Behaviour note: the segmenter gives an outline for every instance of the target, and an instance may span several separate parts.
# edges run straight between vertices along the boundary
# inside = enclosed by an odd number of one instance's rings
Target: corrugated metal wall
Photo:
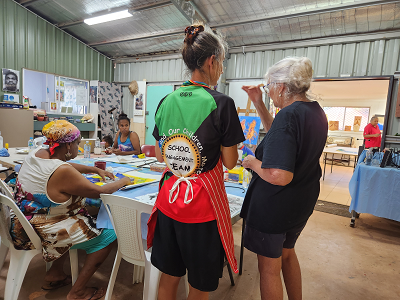
[[[93,50],[73,37],[63,32],[44,20],[30,12],[16,3],[10,0],[0,0],[0,68],[8,68],[21,71],[22,67],[81,79],[92,80],[99,80],[111,82],[113,78],[113,65],[112,61],[103,55]],[[22,88],[22,82],[20,82],[20,91]],[[2,100],[2,91],[0,94]]]
[[[400,69],[400,39],[390,39],[388,40],[379,40],[367,42],[339,44],[335,45],[318,46],[278,50],[273,50],[241,54],[232,54],[227,63],[226,79],[257,78],[262,78],[269,67],[280,60],[288,56],[305,56],[311,59],[313,63],[314,77],[368,76],[387,75],[393,75],[395,71]]]
[[[141,81],[145,79],[147,82],[151,82],[180,81],[184,81],[188,78],[185,74],[186,70],[184,63],[182,59],[171,59],[165,60],[150,61],[130,63],[125,63],[117,64],[114,74],[114,81],[119,82],[129,82],[133,80]]]
[[[367,42],[350,43],[333,45],[317,46],[279,50],[273,50],[254,52],[243,54],[232,54],[226,63],[226,80],[235,79],[262,78],[268,68],[281,59],[288,56],[307,56],[313,61],[314,77],[368,76],[387,75],[393,75],[396,70],[400,70],[400,39],[389,39],[387,40],[378,40]],[[126,82],[133,80],[161,81],[186,80],[184,65],[182,59],[165,60],[117,64],[115,71],[115,81]]]

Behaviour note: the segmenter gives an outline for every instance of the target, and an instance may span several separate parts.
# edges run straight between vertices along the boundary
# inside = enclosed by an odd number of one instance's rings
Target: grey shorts
[[[282,248],[289,249],[293,249],[298,238],[306,224],[306,222],[284,233],[276,234],[270,234],[261,232],[253,228],[246,225],[244,233],[244,247],[253,252],[260,255],[271,258],[278,258],[282,256]]]

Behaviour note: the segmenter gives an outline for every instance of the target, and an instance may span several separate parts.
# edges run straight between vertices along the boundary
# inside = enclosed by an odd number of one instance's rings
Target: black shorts
[[[261,232],[253,228],[246,225],[243,238],[244,240],[244,247],[253,252],[260,255],[271,258],[278,258],[282,256],[282,248],[289,249],[293,249],[298,238],[306,224],[305,223],[292,229],[287,232],[279,234],[270,234]]]
[[[203,223],[184,223],[173,220],[158,210],[157,222],[154,235],[151,262],[156,267],[162,272],[172,276],[181,277],[185,275],[188,269],[188,281],[192,287],[205,292],[210,292],[217,289],[219,281],[222,275],[225,252],[220,239],[216,220]]]

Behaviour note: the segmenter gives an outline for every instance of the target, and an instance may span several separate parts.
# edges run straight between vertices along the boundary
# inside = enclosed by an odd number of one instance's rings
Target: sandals
[[[96,287],[91,287],[95,290],[94,291],[90,298],[86,299],[89,300],[96,300],[102,298],[106,293],[106,291],[104,289],[100,288],[100,289]],[[95,296],[98,295],[98,297],[96,298],[92,298]]]
[[[72,283],[72,277],[70,276],[65,276],[67,277],[62,280],[56,281],[45,281],[45,283],[41,288],[46,291],[53,290],[66,286]]]

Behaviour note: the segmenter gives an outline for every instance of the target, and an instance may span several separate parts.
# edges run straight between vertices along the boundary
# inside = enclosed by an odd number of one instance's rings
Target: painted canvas
[[[329,121],[329,130],[335,131],[333,130],[339,130],[339,121]]]
[[[246,139],[243,144],[256,145],[257,145],[260,128],[261,121],[260,117],[248,116],[239,116],[239,119],[241,123],[242,129]]]

